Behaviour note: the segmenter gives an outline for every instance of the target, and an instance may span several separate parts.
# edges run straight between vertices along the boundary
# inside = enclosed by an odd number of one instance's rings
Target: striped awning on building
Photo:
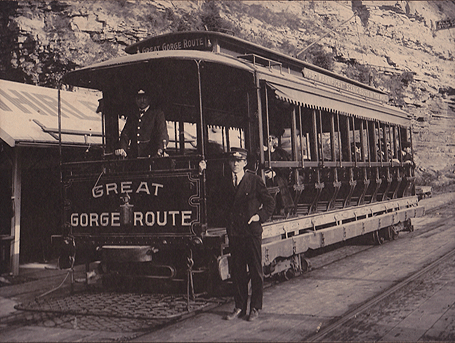
[[[58,90],[3,80],[0,80],[0,138],[10,146],[29,145],[41,146],[58,145]],[[61,91],[61,113],[62,145],[78,145],[101,144],[101,114],[96,112],[98,105],[98,100],[102,96],[98,93],[88,93]]]

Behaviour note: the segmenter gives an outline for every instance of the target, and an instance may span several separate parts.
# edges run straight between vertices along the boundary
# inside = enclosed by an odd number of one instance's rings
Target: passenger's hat
[[[270,136],[274,136],[276,138],[283,136],[285,132],[285,129],[283,128],[277,128],[271,127],[270,130],[269,134]]]
[[[230,153],[230,158],[235,159],[242,160],[247,159],[248,153],[249,152],[245,149],[236,147],[232,147]]]
[[[403,149],[404,148],[411,147],[411,143],[406,141],[404,142],[402,142]]]

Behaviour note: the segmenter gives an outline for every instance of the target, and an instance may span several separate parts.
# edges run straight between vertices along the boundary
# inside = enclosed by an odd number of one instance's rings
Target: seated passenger
[[[360,144],[359,142],[353,143],[355,142],[351,143],[351,156],[352,160],[350,161],[355,162],[355,161],[360,162],[361,160],[361,151]]]
[[[393,153],[391,149],[391,146],[389,142],[387,142],[387,150],[389,161],[389,162],[393,160]]]
[[[410,165],[414,168],[415,167],[415,163],[413,161],[411,151],[411,144],[408,142],[403,142],[403,146],[404,150],[402,150],[402,160],[404,164],[406,164]]]
[[[289,179],[291,175],[291,168],[274,168],[266,171],[265,175],[267,179],[267,186],[275,186],[279,187],[280,191],[277,196],[276,203],[276,212],[281,212],[282,210],[286,216],[290,208],[294,207],[293,199],[288,187]],[[289,153],[281,147],[280,148],[278,138],[274,135],[270,135],[268,142],[268,150],[270,150],[271,160],[274,161],[290,161],[291,157]]]
[[[378,148],[380,147],[377,147],[377,161],[380,162],[385,162],[385,155],[383,151]]]

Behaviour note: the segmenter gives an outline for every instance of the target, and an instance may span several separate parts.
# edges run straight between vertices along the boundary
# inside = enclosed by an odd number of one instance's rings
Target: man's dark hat
[[[403,142],[402,144],[403,148],[411,147],[411,143],[409,142]]]
[[[234,148],[231,148],[230,155],[229,153],[230,158],[235,159],[244,160],[242,159],[247,159],[248,153],[249,152],[245,149],[236,147],[232,147]]]

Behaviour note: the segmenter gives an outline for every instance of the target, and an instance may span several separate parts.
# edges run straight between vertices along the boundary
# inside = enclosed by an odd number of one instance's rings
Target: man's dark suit
[[[248,295],[248,283],[249,279],[247,271],[247,264],[252,282],[252,294],[250,308],[262,309],[263,287],[262,258],[261,250],[262,238],[262,227],[261,223],[266,221],[272,215],[275,205],[275,201],[268,191],[263,181],[260,177],[246,170],[244,176],[236,190],[232,182],[231,173],[224,179],[222,184],[224,189],[221,194],[227,221],[226,226],[229,239],[229,245],[231,253],[231,275],[234,287],[234,292],[235,307],[241,309],[246,314]],[[247,224],[251,217],[256,214],[260,215],[260,221]]]
[[[164,112],[159,109],[153,109],[149,108],[140,118],[140,113],[130,115],[128,118],[120,138],[120,148],[121,148],[128,152],[128,156],[133,157],[139,157],[156,156],[158,149],[164,149],[163,139],[167,143],[169,140]]]

